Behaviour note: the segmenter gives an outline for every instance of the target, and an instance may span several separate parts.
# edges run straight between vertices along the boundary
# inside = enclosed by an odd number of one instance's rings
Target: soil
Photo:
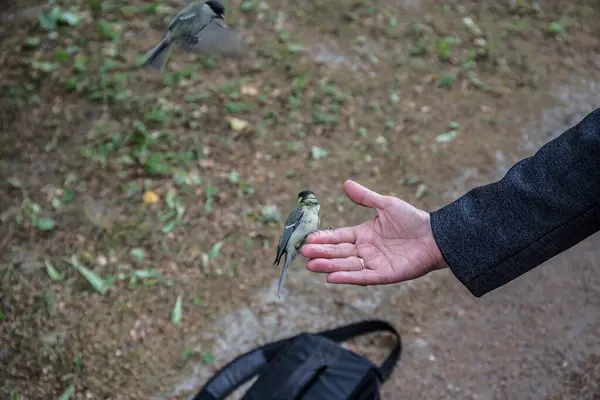
[[[372,215],[344,197],[342,185],[349,178],[430,211],[446,204],[472,187],[499,178],[513,162],[529,154],[600,105],[600,4],[596,1],[422,1],[356,0],[296,2],[226,1],[228,25],[242,33],[248,50],[243,58],[203,57],[175,50],[163,75],[142,68],[139,61],[158,41],[181,4],[132,1],[55,1],[59,8],[34,0],[6,6],[1,15],[0,179],[0,394],[11,399],[57,398],[72,386],[72,399],[181,399],[190,397],[218,367],[256,345],[306,330],[319,330],[374,316],[392,321],[402,333],[405,353],[383,391],[383,398],[600,399],[600,269],[600,237],[596,235],[531,272],[477,300],[446,270],[411,282],[383,287],[345,287],[326,284],[323,277],[305,271],[301,257],[291,268],[282,300],[274,293],[280,270],[271,265],[282,221],[300,190],[311,189],[321,198],[323,225],[344,226],[364,221]],[[388,341],[358,340],[355,347],[378,360]],[[466,16],[476,22],[481,34],[465,28]]]

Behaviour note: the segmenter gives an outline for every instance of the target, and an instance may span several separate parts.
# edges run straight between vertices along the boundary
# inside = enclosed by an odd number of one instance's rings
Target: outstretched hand
[[[348,179],[344,184],[344,189],[348,197],[356,204],[375,209],[378,213],[374,218],[357,226],[326,230],[310,234],[300,253],[308,259],[307,269],[313,272],[328,274],[327,282],[339,284],[374,285],[396,283],[420,277],[434,270],[447,267],[433,236],[429,214],[395,197],[381,195]]]

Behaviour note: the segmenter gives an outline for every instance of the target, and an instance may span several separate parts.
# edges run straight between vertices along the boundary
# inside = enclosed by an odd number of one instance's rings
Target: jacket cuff
[[[459,228],[465,226],[460,214],[457,202],[453,202],[430,214],[430,221],[434,239],[444,259],[452,272],[459,281],[470,291],[472,295],[478,298],[497,287],[490,282],[486,282],[473,275],[474,268],[468,264],[468,257],[463,257],[463,251],[477,251],[472,248],[464,248],[466,240],[464,236],[464,231]]]

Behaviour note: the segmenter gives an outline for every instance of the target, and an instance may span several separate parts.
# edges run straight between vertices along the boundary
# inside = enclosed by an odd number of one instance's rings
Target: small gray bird
[[[194,3],[188,6],[177,14],[170,23],[166,34],[162,41],[154,48],[148,52],[144,67],[162,73],[174,45],[179,47],[186,51],[201,54],[207,54],[211,52],[217,52],[223,54],[234,54],[239,52],[241,48],[239,38],[224,22],[225,7],[217,0],[209,0],[202,3]]]
[[[285,254],[285,260],[278,286],[278,297],[280,297],[286,273],[289,266],[295,258],[304,244],[307,236],[311,233],[319,230],[320,218],[320,204],[315,194],[311,190],[306,190],[298,193],[297,205],[289,215],[285,223],[283,232],[279,240],[276,258],[274,264],[279,265],[284,252]]]

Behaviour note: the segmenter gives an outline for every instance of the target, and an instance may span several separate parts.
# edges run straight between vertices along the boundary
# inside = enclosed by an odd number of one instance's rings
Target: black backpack
[[[382,320],[368,320],[317,333],[304,333],[274,342],[253,350],[236,358],[215,374],[192,400],[219,400],[224,399],[241,385],[258,375],[258,380],[244,393],[243,400],[380,400],[380,386],[387,380],[400,356],[402,347],[400,335],[392,325]],[[396,336],[396,345],[381,366],[376,366],[366,358],[342,347],[340,343],[357,336],[379,331],[388,331]]]

